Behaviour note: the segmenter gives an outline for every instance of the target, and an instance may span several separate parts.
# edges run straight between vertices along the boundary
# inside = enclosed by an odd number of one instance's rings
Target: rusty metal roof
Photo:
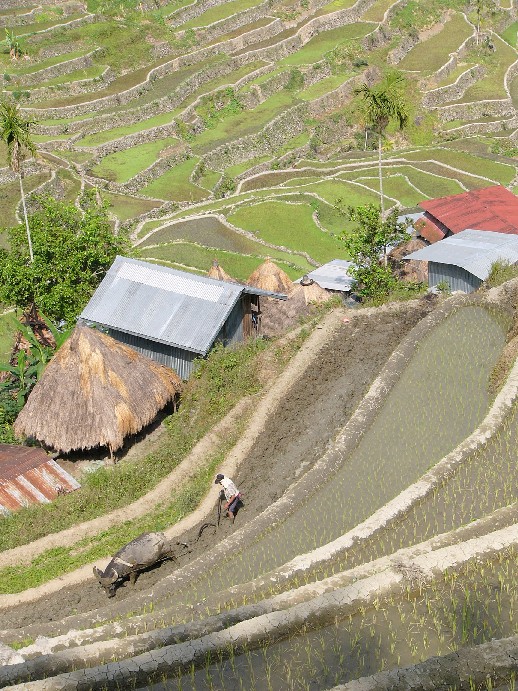
[[[441,229],[441,224],[454,233],[469,229],[473,229],[512,234],[518,234],[518,197],[502,186],[493,186],[421,202],[420,206],[427,212],[427,217]]]
[[[69,492],[79,488],[80,484],[68,473],[63,469],[40,448],[15,445],[0,444],[0,513],[7,514],[34,503],[47,503],[63,492]]]

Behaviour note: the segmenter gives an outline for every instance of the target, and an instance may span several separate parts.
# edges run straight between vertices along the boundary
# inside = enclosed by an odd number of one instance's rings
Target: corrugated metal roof
[[[262,291],[234,283],[209,278],[133,259],[118,256],[82,313],[81,318],[116,330],[204,355],[210,348],[235,304],[244,291],[284,299],[283,295]]]
[[[353,263],[345,260],[335,259],[308,273],[307,276],[310,278],[322,288],[330,290],[341,291],[350,291],[354,284],[354,280],[348,273],[349,268],[353,266]],[[299,283],[303,279],[299,279],[294,283]]]
[[[419,235],[429,242],[434,243],[438,241],[443,239],[445,234],[432,220],[427,218],[424,216],[418,220],[415,227]]]
[[[53,460],[40,448],[0,444],[0,513],[6,514],[33,503],[48,503],[62,492],[69,492],[79,488],[80,484]]]
[[[467,229],[474,229],[491,231],[503,233],[518,234],[518,199],[512,192],[501,186],[493,186],[481,189],[421,202],[420,206],[431,216],[436,219],[454,233]]]
[[[484,281],[489,274],[490,268],[495,261],[507,260],[512,263],[518,262],[518,236],[501,233],[468,229],[408,255],[404,259],[414,259],[454,265],[462,268]]]

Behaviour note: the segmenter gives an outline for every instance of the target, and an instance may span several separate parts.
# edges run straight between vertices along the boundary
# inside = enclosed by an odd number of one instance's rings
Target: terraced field
[[[134,588],[120,588],[115,601],[106,602],[91,574],[91,562],[111,555],[110,524],[126,520],[128,540],[143,530],[164,528],[164,515],[180,518],[181,480],[153,510],[102,518],[100,527],[70,525],[70,533],[16,546],[16,538],[2,554],[0,581],[0,686],[29,689],[328,689],[370,675],[412,664],[415,688],[425,688],[420,663],[437,654],[444,662],[444,678],[460,680],[457,663],[446,655],[465,646],[479,646],[465,688],[513,688],[512,665],[497,672],[483,663],[490,640],[516,637],[516,366],[496,400],[488,394],[488,382],[516,318],[517,286],[511,284],[480,297],[415,302],[356,312],[333,311],[323,319],[285,369],[241,414],[248,446],[233,450],[220,467],[236,477],[246,497],[234,531],[225,523],[193,544],[200,525],[215,515],[214,487],[193,514],[167,527],[168,535],[192,544],[192,552],[141,575]],[[243,282],[268,255],[294,279],[332,258],[347,258],[339,236],[350,228],[339,208],[379,201],[376,138],[363,127],[354,88],[375,81],[389,64],[407,76],[411,119],[403,133],[388,129],[383,152],[385,206],[411,211],[423,200],[498,183],[516,190],[518,62],[515,6],[502,1],[477,33],[477,12],[456,2],[369,0],[272,0],[113,2],[55,0],[39,6],[3,0],[0,23],[18,36],[27,59],[11,60],[7,48],[0,54],[4,96],[15,98],[34,125],[39,157],[25,164],[28,196],[51,188],[73,201],[84,184],[96,186],[109,202],[114,224],[129,228],[137,257],[204,274],[216,256],[229,274]],[[19,220],[17,180],[3,167],[0,203],[5,226]],[[236,429],[232,420],[199,470],[210,479]],[[9,584],[22,577],[35,586],[13,595]],[[8,351],[1,314],[2,352]]]

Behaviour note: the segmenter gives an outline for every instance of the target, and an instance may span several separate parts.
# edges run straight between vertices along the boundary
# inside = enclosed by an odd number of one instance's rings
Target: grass
[[[452,84],[457,80],[460,75],[464,73],[474,66],[474,63],[463,63],[458,64],[448,75],[438,82],[435,86],[440,87],[446,86]]]
[[[255,166],[261,163],[271,160],[272,156],[270,155],[266,155],[256,158],[250,159],[241,163],[230,166],[225,169],[225,174],[229,177],[233,178],[238,176]]]
[[[367,11],[363,14],[361,18],[363,21],[380,22],[382,21],[386,12],[393,4],[393,0],[378,0],[372,4]]]
[[[77,50],[43,59],[36,62],[23,65],[13,65],[12,73],[10,70],[5,70],[11,75],[21,76],[30,74],[55,65],[63,63],[82,56],[90,51],[82,50]]]
[[[105,192],[103,194],[110,204],[109,210],[122,222],[138,216],[144,213],[160,206],[160,203],[131,196]]]
[[[3,313],[3,309],[0,315],[0,363],[7,364],[14,342],[16,331],[15,321],[18,313],[14,311],[7,313]]]
[[[146,130],[171,123],[175,116],[170,112],[166,112],[132,124],[90,134],[81,139],[78,143],[79,146],[91,147],[95,147],[131,134]]]
[[[211,266],[212,260],[216,258],[230,276],[240,281],[247,281],[252,272],[265,260],[267,256],[272,256],[267,247],[262,247],[262,255],[252,256],[221,250],[210,249],[191,243],[177,242],[142,249],[140,255],[142,259],[152,258],[159,261],[180,266],[194,268],[201,272],[207,272]],[[301,263],[295,266],[282,262],[276,257],[276,261],[287,274],[293,279],[300,278],[308,269],[308,263],[301,258],[295,255],[291,261],[296,264],[298,259]],[[286,252],[283,257],[288,257]]]
[[[333,0],[322,7],[315,15],[318,16],[328,14],[339,10],[351,8],[354,3],[355,5],[355,0]]]
[[[187,201],[194,202],[203,200],[208,196],[207,191],[194,184],[190,180],[190,176],[197,164],[199,159],[195,156],[176,165],[165,173],[157,178],[141,189],[141,193],[145,195],[166,200],[179,201]]]
[[[363,37],[375,27],[371,24],[358,22],[320,33],[314,37],[299,50],[283,59],[279,61],[278,66],[292,66],[308,64],[312,64],[321,60],[326,53],[332,50],[338,45],[355,38]]]
[[[434,160],[461,170],[472,175],[482,175],[490,180],[503,185],[508,185],[514,178],[515,173],[514,166],[500,163],[486,158],[482,158],[466,153],[459,151],[452,151],[445,148],[426,148],[421,150],[412,152],[406,152],[401,155],[408,161],[419,161]],[[452,172],[452,178],[456,174]]]
[[[173,137],[167,138],[134,146],[129,149],[108,155],[98,164],[93,167],[90,172],[96,177],[114,181],[121,183],[125,183],[138,173],[147,168],[160,157],[160,152],[179,141]]]
[[[107,66],[97,64],[83,69],[78,69],[72,72],[53,78],[41,82],[38,86],[38,88],[55,87],[65,86],[72,82],[87,80],[92,80],[100,78]],[[20,87],[14,86],[16,87],[8,87],[12,90]]]
[[[411,186],[408,181],[402,173],[385,173],[383,177],[383,191],[385,196],[397,200],[404,207],[409,208],[417,206],[424,196]],[[375,176],[367,179],[358,179],[358,182],[365,185],[379,194],[379,179]],[[389,199],[386,203],[391,203]]]
[[[321,263],[325,263],[337,257],[346,258],[346,254],[343,247],[337,238],[329,234],[323,233],[315,224],[312,217],[314,209],[308,204],[287,204],[276,201],[268,201],[239,209],[228,217],[229,221],[235,225],[253,233],[263,240],[278,246],[283,246],[296,251],[305,251],[315,260]]]
[[[423,73],[434,72],[447,62],[451,53],[458,49],[462,42],[472,34],[473,29],[461,14],[455,14],[439,33],[425,41],[418,43],[403,59],[397,66],[403,70],[416,71]]]
[[[227,18],[235,14],[251,8],[259,4],[263,0],[228,0],[230,1],[212,7],[197,17],[183,24],[177,28],[184,30],[194,28],[204,27]]]
[[[329,92],[333,91],[346,81],[352,76],[352,73],[342,74],[332,75],[317,82],[300,92],[299,92],[298,97],[303,100],[310,101],[315,99]]]
[[[515,21],[510,25],[501,33],[501,37],[513,48],[517,48],[518,21]]]
[[[218,145],[258,131],[274,118],[290,106],[297,102],[292,92],[281,91],[276,93],[252,110],[246,110],[221,120],[214,128],[208,128],[195,137],[192,147],[195,152],[202,154]]]
[[[486,74],[466,91],[458,103],[463,103],[476,102],[481,100],[502,99],[506,98],[507,94],[504,87],[504,80],[505,74],[510,65],[516,60],[516,51],[507,44],[506,42],[493,34],[493,41],[495,48],[495,52],[485,56],[475,49],[469,52],[467,58],[471,61],[479,61],[483,63],[486,68]]]
[[[19,181],[14,182],[5,183],[0,186],[0,215],[2,226],[0,229],[0,238],[2,234],[2,228],[6,228],[14,226],[18,224],[15,213],[17,206],[20,201],[20,194]],[[31,175],[24,178],[24,190],[26,195],[44,182],[49,179],[49,175],[45,173]]]

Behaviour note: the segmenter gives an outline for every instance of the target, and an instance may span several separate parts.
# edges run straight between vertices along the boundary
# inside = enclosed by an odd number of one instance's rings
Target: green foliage
[[[300,70],[296,68],[290,70],[288,81],[284,88],[288,91],[296,92],[303,88],[304,84],[304,76]]]
[[[503,260],[498,260],[493,263],[488,276],[484,284],[488,288],[492,288],[501,285],[501,284],[518,277],[518,267],[509,261]]]
[[[232,87],[228,87],[206,96],[202,99],[201,105],[197,109],[197,113],[202,119],[206,128],[212,129],[222,120],[229,116],[238,114],[244,110],[244,106]]]
[[[224,174],[221,178],[220,182],[216,186],[214,192],[215,198],[222,198],[227,196],[231,194],[235,191],[237,184],[234,178],[229,177]]]
[[[50,197],[37,197],[39,208],[29,215],[29,225],[33,239],[34,262],[30,264],[26,235],[22,225],[7,230],[10,250],[0,250],[0,299],[6,303],[24,308],[34,303],[53,320],[73,323],[113,261],[116,255],[127,251],[128,245],[125,234],[114,235],[107,214],[107,203],[96,203],[95,192],[91,190],[82,197],[82,210],[71,204],[58,201]]]
[[[431,25],[439,20],[442,13],[447,10],[455,10],[464,11],[466,3],[465,0],[429,0],[425,3],[414,0],[410,1],[398,7],[392,16],[390,24],[393,28],[405,31],[412,34],[421,29]]]
[[[357,282],[356,292],[364,298],[377,298],[387,294],[396,287],[397,280],[386,261],[387,247],[403,242],[409,238],[408,224],[399,222],[397,209],[392,210],[384,221],[382,217],[380,207],[373,204],[357,207],[349,207],[346,212],[350,220],[358,225],[353,232],[341,234],[343,242],[354,264],[350,272]]]

